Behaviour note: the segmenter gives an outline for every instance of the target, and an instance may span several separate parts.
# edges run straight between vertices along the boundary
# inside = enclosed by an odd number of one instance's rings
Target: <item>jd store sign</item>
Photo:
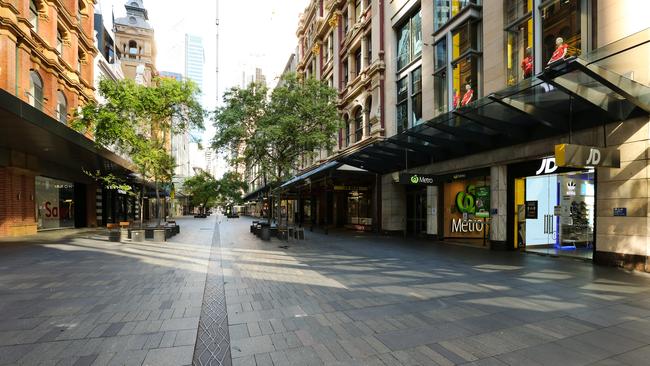
[[[571,167],[575,168],[596,167],[605,167],[620,168],[620,151],[615,148],[608,148],[568,144],[555,145],[555,163],[560,167]]]

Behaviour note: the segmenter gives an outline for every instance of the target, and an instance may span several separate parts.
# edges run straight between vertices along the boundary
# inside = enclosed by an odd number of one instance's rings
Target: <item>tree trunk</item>
[[[156,210],[157,226],[160,226],[161,222],[160,211],[160,202],[159,183],[157,179],[156,179],[155,183],[156,201],[156,206],[155,204]]]
[[[144,216],[144,203],[145,185],[145,181],[143,177],[141,190],[140,197],[140,228],[144,227],[143,226]]]

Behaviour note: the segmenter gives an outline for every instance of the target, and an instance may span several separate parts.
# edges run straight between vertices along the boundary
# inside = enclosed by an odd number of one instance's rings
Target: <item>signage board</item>
[[[538,201],[525,201],[525,218],[528,219],[537,219],[538,217]]]
[[[560,144],[555,146],[555,163],[560,167],[572,167],[576,168],[595,167],[607,167],[620,168],[620,151],[615,148],[608,148],[569,144]]]
[[[617,217],[623,217],[627,216],[627,208],[623,207],[625,208],[614,208],[613,211],[613,215]]]
[[[405,185],[433,185],[437,184],[439,180],[437,176],[433,175],[420,174],[412,173],[414,174],[402,173],[399,177],[399,183]]]
[[[349,186],[341,185],[337,185],[333,187],[335,191],[368,191],[368,187],[364,186]]]

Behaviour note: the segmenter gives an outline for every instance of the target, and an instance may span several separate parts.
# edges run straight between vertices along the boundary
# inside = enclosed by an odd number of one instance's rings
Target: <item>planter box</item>
[[[157,242],[165,242],[166,240],[166,230],[164,229],[153,229],[153,240]]]
[[[121,232],[118,230],[113,229],[109,231],[109,241],[112,242],[120,242]]]
[[[133,242],[143,242],[145,239],[145,230],[141,229],[137,229],[135,230],[131,230],[131,237]]]

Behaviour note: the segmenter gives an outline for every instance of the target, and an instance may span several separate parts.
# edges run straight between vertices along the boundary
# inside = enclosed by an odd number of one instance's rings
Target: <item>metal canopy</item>
[[[456,110],[443,114],[389,138],[361,149],[339,160],[350,164],[383,174],[494,149],[541,139],[573,131],[625,120],[633,116],[650,113],[650,70],[647,66],[650,62],[650,28],[577,58],[573,57],[555,64],[541,73],[512,86],[473,102]]]
[[[51,170],[54,166],[60,172],[64,171],[71,177],[81,180],[90,179],[82,173],[82,168],[92,171],[97,170],[104,172],[109,172],[122,177],[130,177],[133,170],[130,162],[108,150],[97,146],[93,141],[63,124],[4,90],[0,90],[0,147],[5,150],[11,155],[12,150],[38,158],[39,165],[32,168],[39,170]]]

